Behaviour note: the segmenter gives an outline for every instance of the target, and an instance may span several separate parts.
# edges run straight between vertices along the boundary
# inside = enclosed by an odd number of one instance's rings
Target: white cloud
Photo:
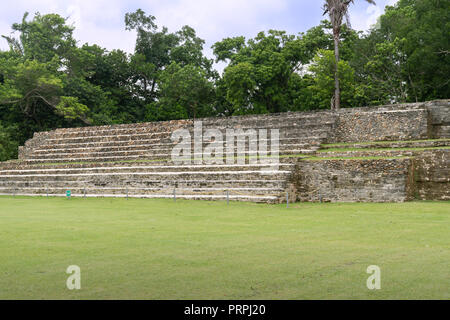
[[[366,31],[371,27],[376,24],[377,20],[383,13],[386,5],[393,5],[399,1],[397,0],[377,0],[375,5],[370,4],[365,1],[361,1],[357,2],[355,6],[350,8],[350,16],[352,27],[356,30]]]
[[[75,26],[74,37],[79,40],[79,44],[83,44],[87,42],[90,44],[97,44],[110,50],[115,49],[121,49],[128,52],[133,52],[134,48],[135,34],[125,31],[124,18],[124,11],[127,11],[123,6],[123,2],[116,0],[106,0],[86,1],[77,0],[66,2],[65,15],[69,17],[69,22]]]
[[[68,23],[72,25],[77,29],[81,29],[82,27],[82,20],[81,11],[80,7],[74,5],[70,5],[67,9],[66,11],[68,15]]]
[[[86,43],[93,44],[97,44],[110,50],[115,49],[120,49],[131,53],[134,49],[135,37],[135,33],[126,31],[123,19],[124,14],[117,6],[109,9],[103,10],[102,2],[105,7],[111,6],[111,1],[97,1],[95,3],[83,1],[76,1],[77,5],[71,4],[66,11],[69,18],[69,22],[75,26],[74,37],[78,40],[80,45]],[[99,12],[101,12],[101,18],[98,18]]]
[[[368,16],[364,29],[366,30],[370,28],[371,26],[375,25],[379,16],[382,15],[383,11],[379,6],[369,6],[366,10],[366,12]]]

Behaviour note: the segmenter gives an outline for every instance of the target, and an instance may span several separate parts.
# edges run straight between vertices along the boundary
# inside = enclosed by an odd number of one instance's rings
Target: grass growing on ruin
[[[412,140],[407,140],[387,141],[376,141],[356,142],[346,142],[340,143],[324,144],[321,146],[326,147],[332,147],[347,146],[356,145],[354,144],[362,145],[383,144],[407,143],[433,142],[448,141],[450,141],[450,139],[446,138],[442,138],[444,139],[432,139]]]
[[[80,165],[103,164],[128,164],[147,163],[151,164],[166,163],[172,162],[173,159],[167,158],[165,159],[145,159],[127,160],[105,161],[94,161],[60,162],[47,162],[43,163],[29,164],[29,166],[33,166],[37,167],[42,166],[50,166],[73,165]],[[281,155],[277,157],[273,156],[251,156],[235,157],[235,159],[246,159],[246,164],[250,158],[257,159],[284,158],[305,158],[308,156],[304,154],[291,154],[289,155]],[[192,161],[199,160],[205,160],[209,158],[193,158]],[[19,160],[14,160],[13,162],[19,162]],[[225,161],[226,157],[221,158]],[[220,157],[213,159],[221,159]]]
[[[345,298],[366,299],[449,299],[450,259],[450,202],[422,202],[395,204],[292,204],[288,210],[285,205],[268,205],[239,203],[180,201],[132,199],[68,199],[50,198],[0,197],[0,299],[341,299]],[[81,291],[66,290],[66,267],[77,264],[81,269]],[[378,265],[381,269],[381,290],[369,291],[366,286],[368,275],[365,271],[369,265]]]
[[[413,147],[391,148],[331,148],[318,150],[319,153],[332,152],[381,152],[402,151],[417,151],[438,150],[446,150],[450,149],[450,146],[444,146],[440,147]]]
[[[308,157],[307,157],[303,160],[312,161],[316,161],[337,160],[351,160],[355,161],[364,160],[384,160],[401,159],[405,159],[412,158],[409,156],[359,156],[361,157],[353,156],[347,156],[349,157],[341,156],[332,157],[334,156],[325,157],[312,156]]]

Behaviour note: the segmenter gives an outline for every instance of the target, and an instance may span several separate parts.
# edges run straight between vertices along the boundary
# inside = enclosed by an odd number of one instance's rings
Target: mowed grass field
[[[214,202],[131,199],[109,199],[0,197],[0,299],[450,299],[450,202],[418,202],[395,204],[291,204],[288,210],[285,205],[272,205]],[[66,287],[66,270],[71,264],[81,267],[81,290],[70,291]],[[381,269],[381,290],[371,291],[366,287],[368,265],[378,265]]]

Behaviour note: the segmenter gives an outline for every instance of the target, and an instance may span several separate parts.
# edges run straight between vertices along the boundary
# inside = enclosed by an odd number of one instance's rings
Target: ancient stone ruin
[[[194,120],[189,120],[63,129],[37,133],[19,149],[19,160],[0,163],[0,195],[65,196],[68,189],[76,197],[114,197],[173,198],[212,200],[231,200],[276,203],[288,201],[359,202],[399,202],[413,200],[450,200],[450,99],[430,102],[363,108],[342,109],[338,112],[322,111],[200,119],[204,131],[211,129],[220,130],[235,129],[250,130],[279,129],[279,166],[269,166],[265,163],[252,161],[250,152],[245,159],[211,164],[193,151],[191,162],[176,163],[170,155],[177,142],[172,139],[173,132],[183,128],[194,135]],[[235,154],[239,142],[249,147],[255,136],[236,134],[234,142],[224,142],[226,150]],[[269,141],[270,137],[258,135],[258,144]],[[200,149],[206,148],[212,141],[201,141]]]

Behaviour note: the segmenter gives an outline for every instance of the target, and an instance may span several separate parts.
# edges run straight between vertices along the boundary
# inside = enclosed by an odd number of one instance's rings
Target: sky
[[[12,32],[11,25],[22,20],[23,15],[26,11],[30,13],[29,19],[36,11],[42,14],[51,13],[56,13],[69,18],[69,23],[75,26],[74,36],[78,41],[78,46],[85,43],[96,44],[109,50],[120,49],[130,53],[134,52],[135,33],[125,30],[124,17],[126,12],[133,12],[139,8],[156,17],[157,26],[167,26],[170,32],[178,31],[183,25],[189,25],[195,29],[198,36],[206,41],[204,49],[205,53],[208,57],[213,58],[211,47],[214,43],[227,37],[244,36],[248,39],[256,36],[258,32],[271,29],[284,30],[291,34],[297,34],[317,25],[325,18],[322,14],[322,7],[323,1],[311,0],[129,0],[14,0],[12,5],[6,5],[6,1],[2,3],[2,7],[0,11],[0,35],[8,35]],[[357,30],[367,30],[384,11],[385,6],[395,4],[398,0],[376,0],[376,6],[361,0],[356,0],[355,4],[351,5],[349,13],[352,27]],[[8,49],[6,41],[0,37],[0,50]]]

